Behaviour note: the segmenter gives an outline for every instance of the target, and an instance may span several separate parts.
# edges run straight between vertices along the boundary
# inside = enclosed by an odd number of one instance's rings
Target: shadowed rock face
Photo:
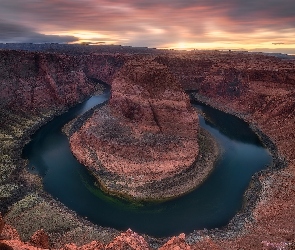
[[[94,84],[90,82],[80,68],[78,67],[79,63],[71,58],[63,55],[50,55],[33,53],[19,52],[1,52],[0,72],[2,89],[0,96],[2,101],[1,104],[12,110],[24,109],[39,110],[45,110],[49,107],[56,108],[72,105],[94,91]]]
[[[92,117],[86,121],[82,128],[72,135],[70,142],[72,151],[79,161],[86,165],[96,177],[103,188],[108,192],[140,199],[152,199],[167,198],[179,195],[189,190],[178,190],[174,192],[167,187],[167,195],[163,194],[163,190],[145,189],[146,184],[163,182],[163,187],[166,180],[184,171],[192,165],[197,158],[198,152],[197,134],[198,130],[198,116],[190,106],[189,99],[166,67],[150,60],[127,62],[114,79],[112,83],[112,96],[110,102],[105,108],[96,111]]]
[[[71,56],[63,54],[55,54],[35,52],[13,51],[0,51],[0,100],[1,98],[0,107],[15,112],[22,110],[31,113],[42,112],[54,109],[59,110],[70,107],[84,99],[95,91],[97,86],[91,79],[96,78],[106,82],[110,81],[117,70],[123,63],[123,59],[119,57],[105,55]]]

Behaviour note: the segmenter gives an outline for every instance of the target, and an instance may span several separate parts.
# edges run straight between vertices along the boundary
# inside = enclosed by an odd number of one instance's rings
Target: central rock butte
[[[198,118],[197,114],[190,104],[189,99],[175,79],[165,66],[150,60],[139,61],[134,60],[127,62],[117,74],[112,83],[112,94],[109,104],[103,108],[95,111],[93,115],[84,123],[82,127],[71,136],[70,141],[71,150],[78,160],[86,166],[97,179],[99,184],[106,192],[138,199],[165,199],[180,195],[188,191],[193,187],[181,188],[171,188],[169,184],[174,177],[182,174],[193,165],[197,158],[199,150],[197,137],[198,133]]]

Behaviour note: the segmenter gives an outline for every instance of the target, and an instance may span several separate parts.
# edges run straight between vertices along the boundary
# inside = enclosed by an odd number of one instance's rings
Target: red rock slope
[[[41,229],[34,233],[31,238],[28,242],[23,242],[20,238],[17,231],[11,225],[5,224],[0,213],[0,250],[29,250],[52,249],[50,245],[50,239],[45,231]],[[93,241],[87,244],[80,246],[70,243],[63,246],[58,250],[122,250],[126,249],[135,250],[148,250],[149,248],[148,244],[143,237],[132,231],[133,230],[128,229],[127,231],[122,233],[118,236],[111,242],[108,244],[103,244],[98,241]]]

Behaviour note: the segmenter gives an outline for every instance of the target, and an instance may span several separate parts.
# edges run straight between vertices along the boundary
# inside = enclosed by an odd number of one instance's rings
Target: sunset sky
[[[25,42],[42,43],[46,42],[73,43],[87,42],[92,43],[104,42],[108,44],[115,44],[163,48],[198,49],[238,49],[295,54],[295,0],[149,0],[107,0],[0,0],[0,42]]]

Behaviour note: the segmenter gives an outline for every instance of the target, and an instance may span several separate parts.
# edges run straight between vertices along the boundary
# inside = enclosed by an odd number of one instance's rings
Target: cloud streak
[[[75,41],[77,37],[85,41],[110,41],[114,43],[138,46],[163,47],[176,45],[182,43],[198,46],[202,44],[209,46],[242,46],[246,47],[253,46],[263,47],[280,42],[280,46],[292,46],[295,42],[295,17],[294,13],[295,1],[291,0],[262,0],[258,1],[230,0],[226,1],[214,0],[182,0],[123,0],[114,1],[106,0],[27,0],[25,6],[22,0],[1,0],[0,7],[0,28],[5,31],[0,36],[1,40],[19,40],[27,38],[32,41],[45,39],[68,42]]]

